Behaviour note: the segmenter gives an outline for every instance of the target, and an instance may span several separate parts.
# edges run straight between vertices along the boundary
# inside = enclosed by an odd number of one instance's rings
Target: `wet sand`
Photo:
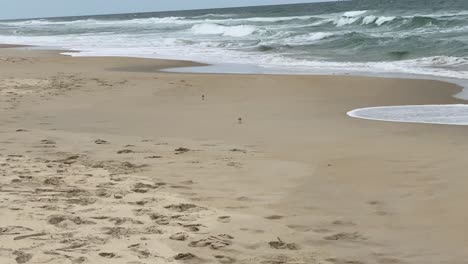
[[[356,108],[384,105],[464,103],[452,96],[461,90],[454,85],[436,81],[339,76],[225,75],[160,73],[157,69],[197,65],[190,62],[125,58],[71,58],[49,51],[0,49],[0,226],[0,263],[7,263],[267,263],[370,263],[468,263],[468,214],[465,209],[468,184],[465,168],[468,157],[467,127],[380,122],[349,118],[345,113]]]

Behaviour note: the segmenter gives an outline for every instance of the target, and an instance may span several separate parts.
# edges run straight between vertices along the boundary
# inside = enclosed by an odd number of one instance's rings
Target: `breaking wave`
[[[202,23],[204,24],[200,24],[194,25],[190,30],[195,34],[209,35],[211,34],[227,36],[236,37],[244,37],[253,34],[256,30],[256,28],[252,26],[241,25],[235,26],[226,26],[214,24],[206,23]]]
[[[0,43],[32,44],[76,50],[75,56],[110,56],[115,55],[124,56],[157,57],[189,59],[207,62],[223,62],[257,64],[266,67],[279,67],[313,71],[325,69],[345,71],[365,71],[427,74],[448,77],[466,78],[468,71],[468,1],[461,1],[459,5],[453,7],[454,0],[447,2],[445,6],[429,9],[419,0],[409,0],[400,6],[390,3],[384,8],[371,4],[353,7],[347,1],[312,4],[219,10],[135,14],[0,21]]]

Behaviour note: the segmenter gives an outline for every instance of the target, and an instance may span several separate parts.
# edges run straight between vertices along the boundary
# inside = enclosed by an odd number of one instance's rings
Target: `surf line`
[[[379,121],[413,123],[433,124],[450,125],[468,125],[468,104],[447,104],[445,105],[413,105],[391,106],[384,106],[360,108],[347,112],[347,115],[351,117],[356,118]]]

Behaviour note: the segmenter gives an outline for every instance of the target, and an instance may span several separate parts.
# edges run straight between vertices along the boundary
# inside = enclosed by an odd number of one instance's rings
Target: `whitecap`
[[[196,34],[207,35],[220,35],[234,37],[244,37],[253,34],[257,30],[256,27],[247,25],[230,26],[226,26],[208,23],[198,24],[194,25],[191,29],[192,33]]]
[[[360,16],[368,12],[368,10],[361,10],[357,11],[350,11],[343,13],[342,17],[355,17]]]
[[[349,11],[342,14],[342,15],[335,19],[334,23],[339,27],[346,25],[352,24],[359,20],[362,17],[360,16],[368,12],[369,11],[365,10],[363,11]]]
[[[284,39],[283,43],[290,45],[305,45],[311,43],[328,38],[332,36],[334,36],[334,34],[330,32],[313,32],[315,33],[311,33],[303,35],[296,36]]]
[[[355,23],[358,19],[359,21],[359,17],[341,17],[336,20],[335,19],[335,24],[339,27]]]
[[[394,21],[393,20],[397,17],[387,16],[381,16],[383,17],[379,17],[375,22],[378,26],[380,26],[388,22]]]
[[[366,25],[374,23],[377,19],[377,17],[372,15],[364,17],[363,21],[362,22],[363,25]]]

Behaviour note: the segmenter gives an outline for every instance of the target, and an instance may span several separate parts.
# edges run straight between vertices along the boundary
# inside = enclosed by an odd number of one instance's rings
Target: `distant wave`
[[[374,23],[379,26],[380,26],[385,23],[390,22],[396,19],[396,17],[388,16],[382,16],[380,17],[374,16],[370,15],[372,16],[367,16],[362,19],[362,24],[366,25]]]
[[[194,25],[191,29],[194,34],[201,34],[208,35],[212,34],[219,35],[234,37],[244,37],[253,34],[257,29],[252,26],[241,25],[235,26],[225,26],[214,24],[206,23]]]
[[[265,17],[251,17],[239,18],[234,15],[219,15],[211,14],[193,17],[177,17],[179,16],[163,17],[139,18],[120,20],[90,18],[71,21],[40,19],[22,21],[0,22],[0,24],[12,26],[21,26],[28,27],[54,25],[85,25],[89,26],[112,25],[162,25],[167,24],[186,25],[202,23],[231,24],[241,24],[244,22],[259,22],[268,23],[313,20],[313,26],[319,26],[331,22],[338,27],[353,25],[367,25],[374,24],[378,26],[394,21],[398,22],[400,26],[405,26],[409,28],[415,28],[433,24],[445,24],[449,25],[456,24],[462,24],[468,17],[468,12],[450,13],[445,12],[428,15],[418,15],[410,16],[406,15],[398,16],[379,15],[371,10],[362,10],[358,11],[350,11],[342,13],[323,15],[295,16]],[[467,16],[462,18],[459,16]]]
[[[238,15],[234,14],[216,14],[212,13],[214,14],[206,14],[197,16],[193,16],[193,18],[226,18],[235,17]]]
[[[316,42],[317,41],[325,39],[335,35],[334,33],[328,32],[313,32],[315,33],[310,33],[287,38],[285,38],[282,42],[286,44],[293,45],[305,45]]]
[[[238,22],[248,21],[253,22],[275,22],[295,20],[307,20],[315,17],[313,16],[296,16],[274,17],[262,17],[240,18],[222,18],[225,16],[205,15],[207,16],[185,17],[164,17],[160,18],[156,17],[150,18],[137,18],[126,20],[117,20],[95,19],[86,19],[70,21],[61,21],[42,19],[22,21],[6,22],[0,22],[0,24],[4,24],[18,26],[54,25],[93,24],[98,25],[121,24],[193,24],[203,22],[209,23]]]

